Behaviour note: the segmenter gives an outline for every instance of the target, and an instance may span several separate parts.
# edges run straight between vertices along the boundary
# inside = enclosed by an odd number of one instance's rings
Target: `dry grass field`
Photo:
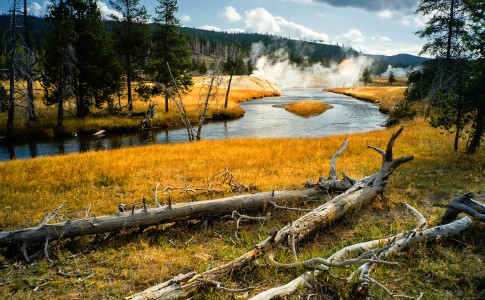
[[[144,198],[153,206],[153,189],[156,184],[175,186],[185,185],[200,186],[214,174],[228,168],[240,183],[256,185],[258,191],[302,188],[304,182],[309,179],[317,180],[319,175],[328,175],[330,160],[345,138],[350,140],[349,147],[337,161],[338,172],[345,171],[350,177],[359,178],[378,171],[382,157],[366,147],[372,145],[384,148],[395,127],[366,133],[316,138],[286,139],[241,139],[160,145],[23,160],[0,162],[0,229],[4,230],[37,225],[49,211],[64,203],[68,204],[55,220],[60,221],[85,217],[88,205],[90,217],[117,212],[117,204],[124,203],[130,205]],[[150,227],[142,231],[128,230],[96,238],[90,236],[51,243],[50,252],[53,262],[41,257],[30,264],[22,263],[22,254],[18,248],[0,250],[0,299],[119,299],[147,288],[178,274],[193,270],[202,271],[221,265],[251,249],[253,245],[267,237],[273,229],[278,228],[299,217],[303,212],[271,211],[271,218],[263,224],[244,222],[235,241],[236,223],[227,219],[213,220],[207,228],[200,222],[188,222]],[[444,211],[444,205],[455,196],[468,192],[477,193],[477,200],[483,200],[485,193],[485,151],[473,156],[453,151],[451,135],[442,134],[422,120],[409,122],[394,146],[395,156],[415,154],[415,160],[399,168],[391,177],[383,198],[335,223],[324,228],[299,247],[298,258],[326,257],[344,246],[397,233],[414,227],[414,219],[397,203],[406,201],[422,212],[432,226],[438,223]],[[399,267],[379,266],[372,274],[394,292],[417,296],[424,291],[423,299],[484,299],[485,224],[476,223],[462,236],[417,246],[391,259],[400,263]],[[210,288],[195,295],[193,299],[244,299],[267,288],[285,283],[301,273],[302,269],[289,271],[254,266],[238,274],[229,275],[222,281],[229,287],[255,286],[247,295],[234,295]],[[354,293],[352,285],[328,278],[320,278],[317,284],[320,299],[350,299]],[[198,201],[232,194],[228,187],[222,195],[174,193],[174,202]],[[282,249],[275,256],[279,261],[291,261],[291,252]],[[386,299],[385,294],[378,287],[371,287],[372,299]],[[300,295],[306,299],[311,292],[304,289]],[[341,275],[345,276],[352,270],[344,270]],[[308,203],[309,208],[319,203]],[[159,194],[161,200],[167,196]]]
[[[285,107],[286,110],[303,117],[309,117],[318,115],[322,113],[331,108],[330,106],[326,104],[319,101],[302,101],[300,102],[296,102],[289,104]]]
[[[329,88],[325,89],[325,91],[338,93],[353,97],[361,100],[373,102],[379,104],[379,108],[382,112],[386,113],[390,112],[397,102],[403,99],[403,94],[406,88],[407,87],[381,86],[358,86],[360,87],[344,88]]]

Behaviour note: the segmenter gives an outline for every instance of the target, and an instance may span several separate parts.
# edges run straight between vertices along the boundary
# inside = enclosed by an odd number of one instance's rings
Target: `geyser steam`
[[[304,67],[300,67],[290,61],[288,51],[283,48],[281,48],[268,54],[262,42],[252,44],[251,59],[255,68],[252,75],[266,78],[278,84],[284,88],[295,87],[340,87],[353,85],[357,83],[365,67],[370,66],[372,60],[366,56],[351,57],[339,63],[332,64],[329,68],[319,63]]]

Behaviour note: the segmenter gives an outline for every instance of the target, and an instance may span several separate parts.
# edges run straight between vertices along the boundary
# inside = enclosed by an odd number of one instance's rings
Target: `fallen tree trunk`
[[[469,193],[462,196],[460,196],[454,199],[447,205],[447,209],[444,214],[442,218],[442,223],[446,224],[456,219],[459,213],[463,212],[467,214],[480,221],[485,222],[485,205],[479,202],[472,199],[473,194]]]
[[[50,220],[45,220],[39,226],[9,231],[0,232],[0,247],[23,244],[42,243],[59,239],[116,231],[126,229],[150,226],[192,219],[214,218],[230,214],[234,211],[254,211],[261,210],[271,201],[280,202],[284,200],[298,199],[302,200],[317,196],[323,196],[322,190],[315,188],[309,188],[304,190],[264,192],[245,195],[241,195],[219,199],[193,202],[162,206],[150,209],[145,207],[140,209],[108,215],[67,221],[62,223],[46,224]]]
[[[410,161],[415,157],[409,156],[393,159],[393,144],[402,131],[402,126],[389,140],[386,151],[375,147],[370,147],[382,155],[383,161],[379,172],[355,182],[349,190],[330,201],[316,208],[312,211],[279,230],[272,236],[255,246],[253,250],[224,265],[192,276],[178,275],[190,279],[174,284],[174,278],[134,295],[128,297],[125,299],[186,299],[198,289],[204,287],[209,282],[219,281],[225,275],[240,270],[279,245],[289,245],[293,250],[296,243],[300,242],[318,229],[338,219],[347,213],[367,204],[379,194],[382,193],[388,178],[399,165]],[[346,146],[345,142],[342,147]],[[333,173],[331,170],[331,178]]]
[[[466,217],[459,219],[448,224],[427,229],[420,229],[427,224],[423,216],[416,211],[412,213],[417,214],[420,221],[416,229],[410,232],[405,232],[389,237],[365,242],[348,246],[331,255],[327,260],[336,263],[348,259],[353,256],[357,256],[381,245],[388,245],[379,253],[379,258],[386,258],[392,254],[396,254],[416,244],[423,242],[428,242],[443,238],[457,235],[461,233],[471,226],[472,222],[470,218]],[[331,275],[328,267],[317,265],[313,265],[311,269],[315,269],[306,272],[284,285],[272,288],[253,296],[250,300],[263,300],[278,299],[293,294],[304,285],[308,286],[313,279],[323,272]],[[376,283],[369,275],[371,263],[365,263],[359,269],[361,286],[363,284]],[[293,264],[279,264],[279,267],[290,268],[294,268]],[[389,290],[385,289],[390,296],[395,296]]]

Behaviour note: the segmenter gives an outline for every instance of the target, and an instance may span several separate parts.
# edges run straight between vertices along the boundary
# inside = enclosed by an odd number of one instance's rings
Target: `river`
[[[338,94],[324,92],[319,88],[294,88],[284,90],[282,96],[265,98],[246,102],[240,104],[246,112],[244,117],[230,121],[207,123],[202,130],[202,139],[222,139],[254,137],[259,138],[298,137],[316,137],[339,134],[362,132],[382,128],[388,116],[379,112],[377,105]],[[114,149],[124,147],[187,141],[187,137],[185,129],[175,130],[156,130],[137,133],[107,135],[103,137],[74,137],[65,139],[31,142],[33,143],[17,144],[9,147],[4,143],[0,144],[0,160],[9,160],[14,156],[18,159],[91,151]],[[305,100],[315,100],[324,102],[334,107],[320,115],[308,118],[297,116],[277,106]]]

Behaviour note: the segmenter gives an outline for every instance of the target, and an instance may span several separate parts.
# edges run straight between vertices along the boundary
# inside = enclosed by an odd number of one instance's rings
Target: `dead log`
[[[467,214],[480,221],[485,222],[485,205],[479,202],[472,199],[473,194],[469,193],[462,196],[457,197],[451,201],[447,206],[445,213],[442,218],[442,223],[446,224],[456,219],[459,213],[463,212]]]
[[[383,155],[382,165],[379,172],[355,182],[349,190],[324,204],[279,230],[272,236],[255,246],[253,250],[224,265],[195,275],[186,281],[176,285],[166,284],[174,280],[173,279],[126,298],[139,300],[144,299],[186,299],[200,288],[206,286],[206,281],[218,281],[227,274],[242,270],[242,268],[252,263],[258,258],[263,256],[280,244],[292,247],[318,229],[338,219],[350,211],[353,211],[367,204],[379,194],[382,193],[388,178],[398,166],[413,159],[413,156],[409,156],[393,159],[393,144],[402,131],[402,126],[389,140],[386,151],[374,147],[370,147]]]
[[[39,226],[9,231],[0,232],[0,247],[38,243],[60,239],[122,230],[126,229],[151,226],[179,221],[210,218],[214,218],[231,214],[233,211],[244,212],[261,210],[271,201],[279,202],[295,199],[306,200],[311,197],[323,196],[321,190],[316,188],[303,189],[305,190],[264,192],[245,195],[241,195],[219,199],[167,205],[150,209],[146,208],[146,202],[142,209],[131,209],[127,211],[109,215],[67,221],[59,223],[49,224],[44,220]]]
[[[392,254],[396,254],[415,244],[432,241],[445,237],[454,236],[459,234],[471,226],[471,219],[467,217],[458,220],[446,225],[438,226],[428,229],[422,229],[426,224],[426,220],[418,211],[406,204],[409,210],[418,217],[418,224],[415,230],[409,232],[405,232],[389,237],[365,242],[348,246],[331,255],[327,260],[335,265],[339,262],[347,260],[353,256],[357,256],[381,245],[386,245],[380,253],[378,259],[386,258]],[[286,284],[266,290],[250,298],[250,300],[263,300],[278,299],[293,294],[303,286],[311,286],[309,283],[323,271],[332,277],[329,267],[317,264],[313,264],[311,270],[302,274]],[[371,263],[365,263],[359,268],[361,285],[371,283],[378,284],[369,275]],[[280,264],[280,267],[293,268],[292,264]],[[386,288],[386,292],[392,296],[393,294]]]

